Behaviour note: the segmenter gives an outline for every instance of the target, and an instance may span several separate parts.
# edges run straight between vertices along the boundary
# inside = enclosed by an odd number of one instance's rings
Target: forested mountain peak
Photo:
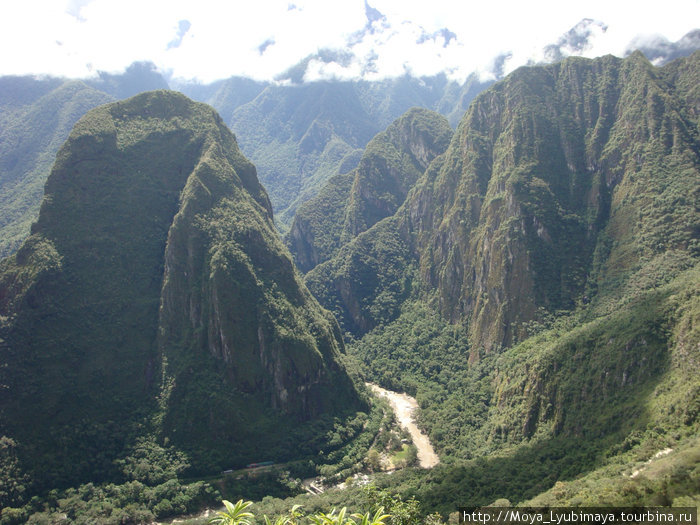
[[[213,109],[175,92],[155,91],[96,108],[79,120],[57,155],[38,220],[23,247],[0,263],[0,340],[2,356],[1,429],[19,443],[20,458],[39,488],[86,480],[115,479],[115,463],[140,436],[168,442],[190,457],[195,472],[254,461],[258,447],[265,443],[272,458],[292,452],[276,445],[270,430],[295,424],[301,430],[289,439],[302,439],[304,424],[326,414],[340,415],[361,405],[340,359],[343,347],[335,321],[316,303],[297,276],[289,255],[275,232],[269,198],[257,179],[255,167],[240,153],[234,137]]]
[[[123,74],[100,74],[98,78],[78,80],[71,79],[34,77],[0,77],[0,188],[0,258],[16,251],[29,233],[31,223],[37,219],[45,183],[54,161],[56,153],[68,136],[74,124],[90,109],[118,98],[125,98],[147,90],[168,88],[164,78],[148,64],[136,63]]]
[[[594,291],[606,296],[644,268],[649,258],[667,257],[670,250],[684,258],[695,252],[697,226],[692,195],[696,195],[698,174],[696,102],[697,53],[663,68],[654,68],[640,52],[623,59],[608,56],[593,60],[574,57],[550,66],[521,68],[477,97],[467,111],[444,155],[434,160],[396,215],[379,223],[343,248],[337,256],[309,274],[308,280],[326,305],[335,307],[345,327],[369,327],[399,311],[393,299],[382,309],[374,301],[399,285],[388,278],[370,284],[358,276],[397,266],[397,275],[406,276],[410,266],[419,273],[411,288],[421,288],[449,320],[468,324],[474,353],[510,345],[526,334],[525,326],[545,313],[571,309],[593,299]]]
[[[453,132],[446,118],[434,112],[419,108],[412,108],[369,142],[355,170],[331,178],[317,196],[302,205],[295,216],[287,241],[301,271],[308,271],[331,257],[339,248],[383,218],[392,215],[403,202],[409,191],[432,160],[446,149]]]

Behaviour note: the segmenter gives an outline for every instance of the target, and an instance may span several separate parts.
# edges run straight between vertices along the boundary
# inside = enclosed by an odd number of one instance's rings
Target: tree
[[[269,519],[267,515],[263,515],[264,519],[265,525],[297,525],[299,519],[302,515],[301,509],[302,505],[295,504],[290,511],[288,515],[284,516],[280,516],[273,522]]]
[[[373,517],[370,512],[363,514],[353,514],[353,517],[360,520],[356,525],[384,525],[384,520],[385,520],[391,517],[389,514],[384,514],[384,507],[379,507]]]
[[[378,489],[375,485],[370,485],[364,489],[365,497],[367,498],[371,511],[382,512],[386,509],[390,513],[386,516],[390,519],[390,525],[412,525],[421,521],[419,503],[413,496],[404,502],[400,495],[393,495],[386,491]]]
[[[367,461],[368,467],[374,472],[378,472],[381,468],[381,461],[379,452],[375,448],[371,448],[369,452],[367,457]]]
[[[215,525],[254,525],[252,519],[255,516],[250,512],[244,510],[253,503],[250,501],[239,500],[235,505],[227,500],[222,500],[227,511],[219,511],[216,516],[210,519],[208,523]]]
[[[309,516],[309,518],[314,525],[355,525],[355,522],[350,517],[346,518],[347,507],[343,507],[337,514],[335,508],[329,514],[321,513]]]
[[[29,476],[22,472],[17,455],[17,445],[14,440],[6,436],[0,437],[0,508],[17,506],[23,504],[26,486],[29,482]]]
[[[372,516],[372,513],[347,515],[347,508],[343,507],[338,513],[334,508],[329,514],[321,513],[306,516],[306,523],[313,525],[386,525],[385,520],[391,517],[384,513],[383,507],[379,507]],[[220,525],[253,525],[254,515],[244,510],[253,503],[240,500],[234,505],[223,499],[226,511],[217,512],[217,515],[209,520],[209,524]],[[302,518],[301,505],[294,505],[287,515],[280,516],[273,521],[266,515],[263,516],[265,525],[300,525]]]

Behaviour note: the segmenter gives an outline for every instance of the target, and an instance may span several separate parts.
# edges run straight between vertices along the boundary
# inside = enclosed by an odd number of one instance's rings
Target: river
[[[415,425],[414,412],[418,407],[417,401],[412,397],[404,393],[399,393],[387,390],[373,383],[366,383],[374,393],[388,399],[390,404],[393,409],[401,427],[407,430],[411,437],[413,442],[417,449],[417,455],[420,467],[425,468],[431,468],[439,463],[439,458],[435,452],[427,436]],[[187,518],[176,518],[166,522],[153,522],[153,525],[160,525],[166,523],[174,524],[193,519],[200,519],[208,517],[216,511],[207,508],[205,511],[197,515],[190,516]]]
[[[418,407],[417,401],[412,397],[404,393],[399,393],[387,390],[373,383],[366,383],[377,395],[387,398],[395,413],[401,427],[407,430],[411,437],[413,442],[417,449],[417,453],[419,464],[422,468],[431,468],[439,463],[439,459],[432,446],[427,435],[420,430],[415,423],[414,412]]]

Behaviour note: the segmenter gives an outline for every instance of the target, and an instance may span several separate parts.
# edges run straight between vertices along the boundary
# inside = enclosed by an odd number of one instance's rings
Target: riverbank
[[[395,413],[401,427],[407,430],[411,436],[413,443],[417,448],[419,465],[423,468],[431,468],[439,463],[439,458],[433,448],[427,435],[420,430],[415,423],[414,411],[418,409],[418,403],[414,398],[404,393],[399,393],[387,390],[373,383],[367,383],[373,392],[380,396],[387,398]]]

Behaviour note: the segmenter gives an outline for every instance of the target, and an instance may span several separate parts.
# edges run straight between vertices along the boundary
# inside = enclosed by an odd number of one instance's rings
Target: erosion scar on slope
[[[417,449],[417,453],[419,464],[422,468],[431,468],[438,464],[439,458],[435,452],[427,436],[416,426],[413,414],[414,410],[418,408],[418,404],[416,400],[407,394],[390,391],[371,383],[367,383],[373,392],[388,399],[402,428],[407,430],[411,436],[413,442]]]

